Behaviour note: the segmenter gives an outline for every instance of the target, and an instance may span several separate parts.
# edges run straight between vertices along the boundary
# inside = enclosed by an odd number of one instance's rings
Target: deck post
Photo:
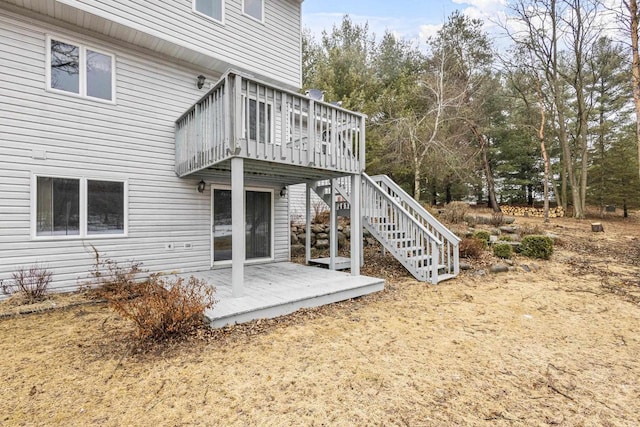
[[[330,205],[330,238],[329,242],[330,246],[330,251],[329,270],[336,270],[335,264],[335,260],[337,253],[337,248],[338,244],[337,239],[337,217],[336,206],[335,179],[330,179],[330,192],[331,196]]]
[[[244,278],[245,246],[245,206],[244,183],[244,169],[243,158],[234,156],[231,160],[231,178],[232,244],[232,297],[239,297],[243,296]]]
[[[360,276],[360,268],[362,245],[361,203],[361,177],[359,173],[351,176],[351,206],[350,213],[351,235],[351,255],[351,275],[356,276]]]
[[[306,264],[308,265],[310,261],[311,257],[311,186],[310,182],[306,182],[306,211],[305,222],[306,226],[305,231],[305,256]]]

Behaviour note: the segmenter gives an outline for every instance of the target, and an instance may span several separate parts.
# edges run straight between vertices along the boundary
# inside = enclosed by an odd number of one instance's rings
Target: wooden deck
[[[315,307],[365,295],[384,289],[384,280],[365,276],[352,276],[348,273],[307,266],[288,262],[245,266],[245,275],[244,296],[235,298],[231,296],[231,268],[203,271],[183,275],[188,277],[192,275],[205,280],[216,287],[215,299],[218,301],[212,310],[207,310],[204,315],[210,320],[212,328],[246,322],[262,318],[272,318],[288,314],[302,308]]]

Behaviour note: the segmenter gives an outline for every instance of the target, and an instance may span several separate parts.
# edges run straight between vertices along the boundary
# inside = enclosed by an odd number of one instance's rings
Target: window
[[[264,5],[264,0],[243,0],[243,13],[263,23]]]
[[[73,43],[63,41],[53,38],[48,38],[48,71],[47,88],[51,90],[74,94],[85,97],[110,101],[114,101],[114,72],[115,56]]]
[[[79,197],[80,181],[76,179],[41,177],[37,177],[37,182],[36,235],[41,236],[57,236],[80,235],[80,230],[79,226],[80,206]]]
[[[87,234],[124,234],[124,182],[105,181],[87,180]]]
[[[37,176],[35,180],[35,223],[34,228],[36,237],[88,236],[125,235],[126,231],[126,181],[102,180]]]
[[[248,99],[243,96],[243,113],[242,120],[244,137],[252,141],[256,141],[262,143],[271,143],[274,139],[274,122],[272,116],[272,104],[254,99]]]
[[[200,13],[214,20],[219,22],[223,22],[223,0],[194,0],[193,7],[195,11]]]

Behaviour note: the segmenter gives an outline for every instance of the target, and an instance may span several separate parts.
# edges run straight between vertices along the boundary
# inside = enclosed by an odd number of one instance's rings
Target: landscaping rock
[[[311,227],[311,231],[314,233],[318,234],[319,233],[323,233],[324,231],[324,226],[321,224],[313,224]]]
[[[344,233],[340,231],[338,231],[337,236],[338,244],[338,248],[340,248],[344,247],[347,242],[347,239]]]
[[[493,273],[498,273],[507,272],[509,271],[509,267],[508,265],[503,263],[498,263],[500,264],[495,264],[490,267],[490,272]]]
[[[350,226],[345,226],[343,230],[344,235],[348,238],[350,238],[350,234],[352,233],[350,233],[351,229],[350,231]]]
[[[510,226],[502,226],[498,229],[503,233],[509,234],[513,234],[517,232],[517,231],[516,227]]]
[[[290,238],[291,239],[290,241],[291,245],[297,245],[299,241],[297,234],[294,232],[292,232]]]
[[[315,246],[316,249],[325,249],[329,248],[329,240],[325,239],[320,239],[316,241]]]
[[[324,240],[329,238],[329,235],[327,233],[321,232],[323,233],[318,233],[316,236],[318,240]]]
[[[301,245],[306,245],[306,234],[304,233],[300,234],[298,236],[299,243],[303,244]],[[316,238],[314,234],[312,233],[310,237],[310,242],[312,247],[315,244],[316,240]]]
[[[460,262],[459,266],[461,271],[466,271],[471,269],[471,265],[469,263],[465,262]]]

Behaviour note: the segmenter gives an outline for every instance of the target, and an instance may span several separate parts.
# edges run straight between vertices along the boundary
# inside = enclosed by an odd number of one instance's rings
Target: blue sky
[[[330,30],[334,23],[340,23],[344,14],[349,14],[352,20],[358,23],[368,22],[371,30],[380,37],[386,29],[401,37],[423,43],[427,37],[434,34],[440,27],[448,15],[453,11],[457,9],[472,18],[477,18],[485,20],[485,28],[490,32],[495,26],[490,22],[490,18],[494,19],[505,12],[505,0],[396,0],[392,1],[360,0],[306,0],[302,3],[303,19],[303,26],[310,29],[314,35],[319,36],[323,29]]]

